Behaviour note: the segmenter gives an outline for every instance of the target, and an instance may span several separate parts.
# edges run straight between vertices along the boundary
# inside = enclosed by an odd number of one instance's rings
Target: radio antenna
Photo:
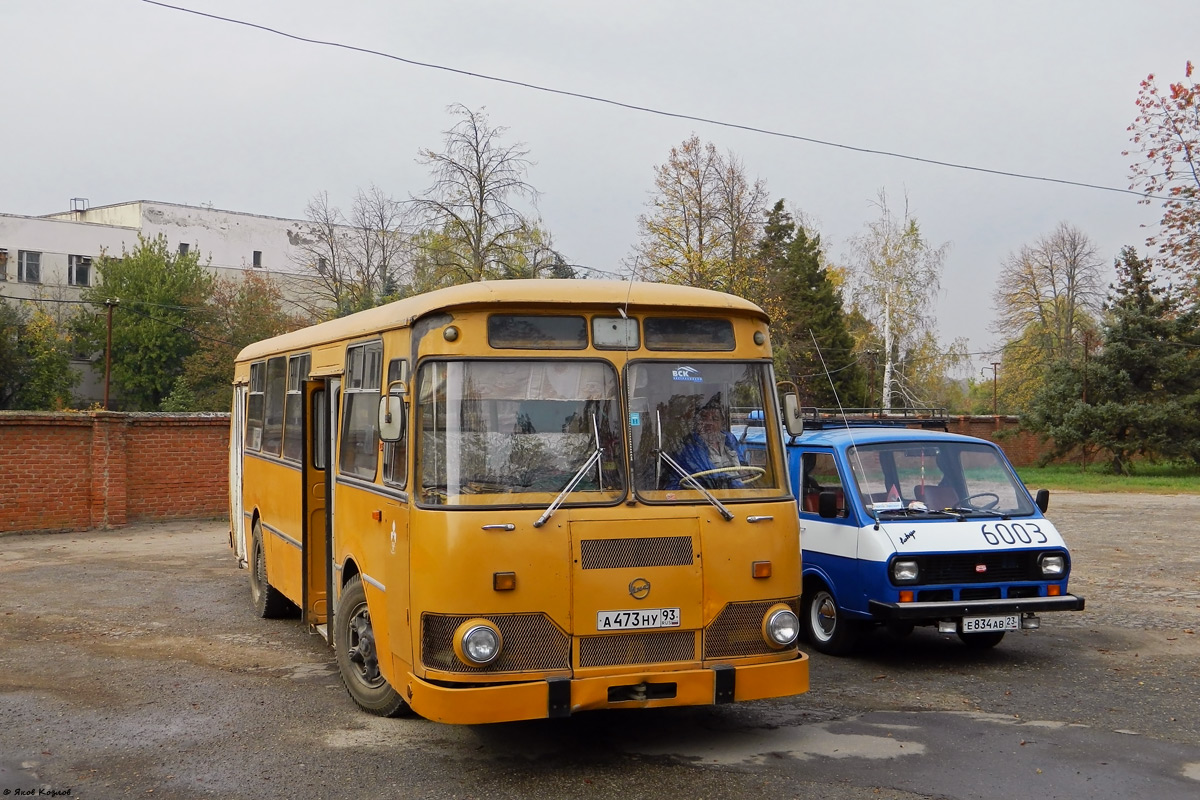
[[[858,468],[859,474],[865,476],[866,472],[853,435],[853,430],[841,402],[835,385],[815,336],[811,328],[808,331],[826,377],[830,384],[833,395],[851,443],[851,448]],[[874,529],[879,530],[881,525],[878,514],[872,501],[870,511],[874,520]]]

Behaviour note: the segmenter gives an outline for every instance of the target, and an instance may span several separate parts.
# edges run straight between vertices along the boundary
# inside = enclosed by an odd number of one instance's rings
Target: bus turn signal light
[[[770,561],[756,561],[752,563],[752,574],[753,578],[758,579],[769,578],[772,573],[772,566]]]
[[[493,574],[493,587],[495,591],[511,591],[515,589],[516,579],[515,572],[497,572]]]

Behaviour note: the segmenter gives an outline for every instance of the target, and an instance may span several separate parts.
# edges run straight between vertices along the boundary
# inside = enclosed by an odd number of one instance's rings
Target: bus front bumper
[[[613,676],[574,679],[559,678],[521,683],[453,688],[427,682],[409,672],[403,693],[415,712],[430,720],[454,724],[475,724],[568,716],[579,711],[603,709],[704,705],[798,695],[809,690],[808,656],[801,652],[792,660],[736,667],[725,665],[703,669],[679,671],[652,671]]]

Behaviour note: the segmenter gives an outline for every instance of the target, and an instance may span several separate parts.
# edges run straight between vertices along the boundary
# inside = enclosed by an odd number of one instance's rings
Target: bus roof
[[[379,331],[408,326],[421,317],[433,312],[484,305],[518,304],[524,307],[543,306],[547,308],[591,307],[635,308],[639,306],[672,307],[680,309],[722,309],[767,320],[767,315],[755,304],[736,296],[711,290],[669,284],[607,280],[578,281],[570,287],[565,279],[515,279],[467,283],[417,295],[340,318],[321,323],[248,345],[236,356],[239,362],[258,359],[281,352],[299,350],[322,344],[368,335]]]

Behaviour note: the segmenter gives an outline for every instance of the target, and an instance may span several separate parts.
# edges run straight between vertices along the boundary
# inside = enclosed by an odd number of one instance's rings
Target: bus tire
[[[968,648],[980,650],[992,648],[999,644],[1005,635],[1005,631],[985,631],[987,632],[967,633],[958,632],[958,637]]]
[[[286,617],[294,613],[295,606],[280,592],[269,583],[262,537],[261,522],[255,521],[253,528],[249,567],[252,602],[256,613],[260,618],[275,619]]]
[[[334,641],[336,660],[342,681],[349,694],[358,706],[369,713],[384,717],[408,716],[414,712],[399,693],[388,683],[379,670],[376,644],[361,579],[356,574],[343,588],[335,618]]]
[[[815,581],[807,587],[802,600],[802,621],[809,642],[817,651],[830,655],[839,656],[849,654],[857,643],[862,627],[858,621],[847,619],[838,608],[836,601],[829,589],[822,583]]]

